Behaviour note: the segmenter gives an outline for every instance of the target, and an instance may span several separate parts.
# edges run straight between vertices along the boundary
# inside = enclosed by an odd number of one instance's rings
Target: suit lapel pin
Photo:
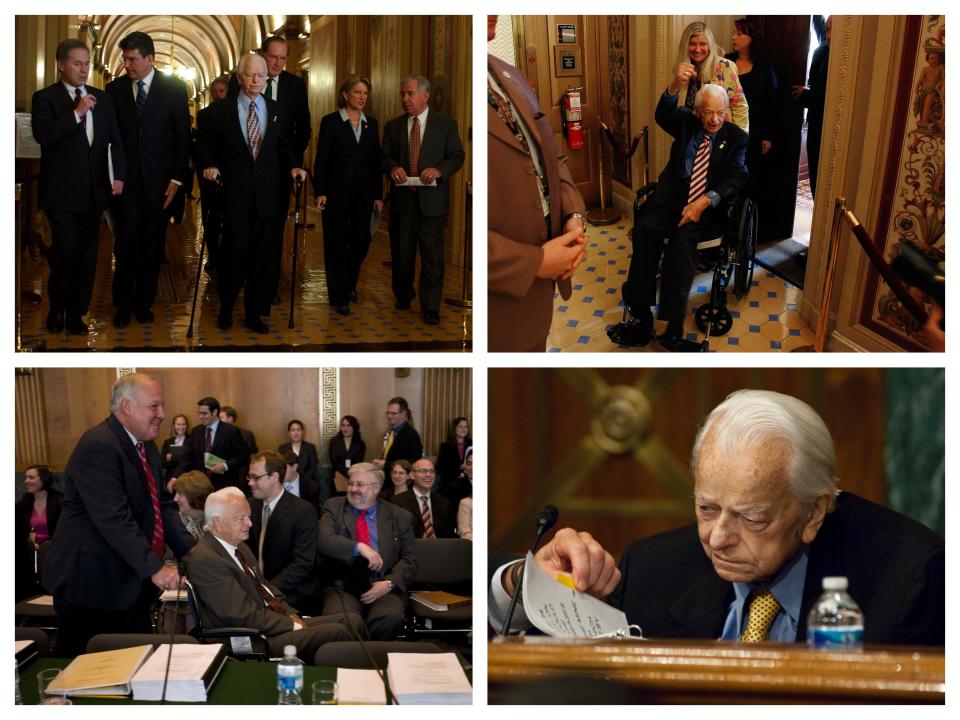
[[[719,145],[718,150],[723,150],[726,144],[726,141],[724,140],[722,141],[721,141]]]

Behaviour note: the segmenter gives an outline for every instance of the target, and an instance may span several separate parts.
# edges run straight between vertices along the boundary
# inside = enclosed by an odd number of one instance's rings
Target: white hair
[[[729,97],[727,91],[719,85],[713,83],[709,83],[702,86],[697,92],[694,99],[694,106],[695,110],[699,110],[705,97],[712,97],[716,99],[722,99],[725,108],[729,111]]]
[[[797,398],[772,391],[746,389],[732,393],[709,414],[696,438],[691,458],[691,473],[695,476],[703,440],[709,435],[712,443],[728,457],[742,456],[747,449],[762,449],[771,439],[781,439],[787,444],[790,455],[787,477],[792,493],[804,505],[825,494],[836,495],[838,491],[835,475],[836,453],[830,432],[821,418],[812,407]]]
[[[363,462],[352,465],[348,471],[348,476],[352,478],[355,475],[359,475],[364,474],[369,476],[382,485],[385,480],[384,471],[372,463]]]
[[[207,497],[204,507],[204,529],[209,531],[212,527],[212,522],[214,518],[221,518],[225,516],[231,504],[239,500],[246,501],[246,497],[242,491],[238,488],[233,486],[228,486],[212,493]]]
[[[114,383],[111,389],[110,404],[110,413],[117,413],[123,400],[135,400],[138,392],[149,383],[158,383],[154,378],[146,374],[133,372],[121,375]]]
[[[265,76],[267,73],[267,65],[265,60],[261,55],[254,53],[247,53],[241,57],[238,65],[237,72],[238,76],[243,74],[245,67],[245,65],[252,61],[258,62],[262,68]]]

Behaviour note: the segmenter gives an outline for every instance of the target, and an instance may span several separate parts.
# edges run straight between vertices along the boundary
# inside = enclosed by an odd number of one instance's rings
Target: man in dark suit
[[[57,66],[61,74],[60,81],[36,92],[32,100],[32,127],[34,136],[42,150],[38,195],[40,208],[46,212],[51,230],[52,247],[48,257],[50,265],[49,291],[50,303],[46,324],[51,333],[87,334],[88,328],[81,318],[88,310],[94,282],[101,216],[112,195],[119,195],[123,190],[126,166],[120,134],[112,100],[101,91],[86,85],[90,66],[90,52],[81,40],[68,39],[59,43],[56,53]],[[113,167],[107,168],[112,154]]]
[[[109,418],[82,434],[65,468],[65,502],[44,570],[43,585],[52,593],[59,623],[58,652],[66,657],[85,652],[86,642],[97,633],[150,633],[150,610],[160,590],[178,586],[177,567],[164,565],[162,558],[168,543],[178,556],[190,548],[168,493],[162,488],[162,465],[154,442],[165,416],[162,387],[147,375],[132,373],[117,379],[111,391]]]
[[[488,56],[488,225],[488,339],[490,351],[544,351],[552,320],[555,291],[568,300],[572,293],[570,276],[586,256],[585,245],[584,201],[569,172],[565,154],[556,147],[549,118],[541,112],[537,95],[521,71],[492,56]],[[488,40],[494,39],[498,15],[488,16]],[[539,197],[539,207],[530,201]]]
[[[822,592],[823,577],[842,576],[849,580],[849,592],[864,612],[864,643],[944,645],[945,601],[944,539],[914,520],[836,488],[834,444],[821,418],[808,405],[792,397],[767,391],[743,390],[732,394],[712,412],[697,435],[691,465],[694,469],[696,524],[637,541],[626,550],[617,571],[612,558],[588,535],[563,528],[537,555],[538,564],[552,572],[572,569],[577,587],[603,598],[612,591],[609,602],[625,612],[628,622],[641,625],[646,637],[792,642],[807,640],[807,615]],[[509,590],[519,578],[512,568],[495,576]]]
[[[825,24],[825,40],[814,52],[811,60],[807,84],[802,86],[794,85],[791,90],[791,95],[802,106],[808,108],[807,117],[808,131],[806,141],[809,176],[811,194],[815,196],[818,172],[829,60],[829,50],[832,31],[832,17],[828,17]]]
[[[450,502],[444,495],[431,492],[435,484],[436,474],[433,462],[428,458],[422,458],[413,463],[412,469],[413,487],[408,490],[390,497],[389,501],[407,510],[413,517],[415,538],[456,538],[456,523]]]
[[[280,453],[285,463],[285,473],[283,479],[283,483],[285,491],[310,503],[319,518],[321,510],[319,502],[320,486],[314,478],[300,474],[300,457],[288,448]]]
[[[197,156],[206,180],[222,179],[221,203],[224,234],[218,280],[220,307],[217,324],[220,329],[229,330],[233,323],[233,305],[244,287],[245,326],[256,333],[265,334],[270,330],[260,317],[270,306],[270,270],[277,216],[287,208],[284,187],[291,177],[305,179],[306,174],[297,164],[286,128],[287,120],[283,106],[261,95],[266,76],[266,62],[258,55],[247,54],[241,59],[238,71],[240,91],[236,98],[211,106],[211,121],[198,137]]]
[[[392,268],[392,284],[397,309],[408,309],[415,295],[413,286],[417,248],[420,252],[421,266],[418,290],[424,322],[438,324],[444,269],[444,225],[449,206],[449,187],[451,178],[463,164],[464,153],[455,121],[428,107],[431,86],[428,80],[419,76],[410,76],[401,83],[401,99],[405,114],[388,122],[385,127],[381,152],[383,172],[391,179],[390,210],[390,233]],[[411,178],[418,178],[422,186],[412,187],[408,185]]]
[[[234,426],[241,435],[250,455],[257,453],[258,449],[254,434],[251,430],[237,426],[238,412],[231,406],[223,406],[220,410],[219,414],[220,420]]]
[[[333,561],[343,575],[360,557],[366,560],[370,578],[369,589],[357,595],[328,588],[325,592],[323,613],[341,612],[341,599],[348,611],[365,615],[369,636],[375,640],[392,640],[400,632],[407,603],[407,587],[417,571],[417,562],[413,552],[412,516],[405,510],[377,498],[384,481],[383,472],[371,463],[359,463],[350,468],[347,497],[332,497],[324,505],[319,530],[321,555]]]
[[[219,258],[219,252],[221,240],[221,217],[219,190],[214,182],[209,181],[204,178],[196,156],[196,140],[199,136],[202,127],[209,123],[209,110],[212,106],[208,105],[197,112],[196,121],[196,128],[193,144],[193,158],[197,173],[200,190],[201,216],[206,248],[208,253],[208,260],[205,266],[209,275],[216,269]],[[228,84],[226,78],[217,78],[211,82],[210,87],[212,98],[212,104],[225,99],[228,93]]]
[[[154,322],[152,307],[156,298],[158,281],[164,250],[169,206],[189,176],[190,133],[186,86],[174,76],[157,72],[154,67],[155,51],[152,39],[143,32],[132,32],[119,42],[126,74],[105,86],[115,107],[128,168],[124,192],[110,205],[115,229],[113,295],[115,308],[114,325],[119,328],[127,327],[132,312],[140,323]]]
[[[385,414],[390,428],[384,435],[383,448],[380,458],[373,459],[372,463],[384,471],[386,477],[391,473],[393,462],[400,459],[408,460],[411,464],[423,456],[423,447],[419,434],[413,426],[408,402],[402,397],[397,396],[391,399],[388,403]]]
[[[187,558],[187,575],[193,585],[204,626],[213,628],[237,626],[257,628],[268,637],[271,655],[280,656],[286,644],[296,645],[299,658],[310,664],[317,650],[326,642],[350,640],[351,636],[346,626],[341,623],[342,615],[304,619],[287,603],[283,593],[265,579],[250,548],[244,541],[248,539],[251,526],[251,507],[238,488],[228,487],[213,493],[206,500],[204,513],[206,530]]]
[[[200,423],[191,430],[192,468],[206,473],[217,490],[230,485],[242,489],[247,486],[240,472],[248,466],[250,455],[246,444],[236,427],[220,420],[219,414],[220,406],[218,400],[212,397],[206,397],[198,401],[198,416]],[[222,460],[209,466],[204,462],[207,452]]]
[[[285,491],[283,483],[286,465],[282,457],[271,450],[252,456],[247,476],[253,498],[251,502],[251,519],[253,523],[247,543],[257,559],[263,574],[272,585],[284,593],[289,604],[303,612],[313,613],[318,590],[315,569],[318,549],[317,518],[315,506]]]
[[[744,161],[749,136],[729,121],[729,99],[719,85],[705,85],[695,96],[695,114],[677,104],[678,89],[690,79],[684,73],[691,72],[687,64],[679,64],[674,81],[660,97],[655,116],[658,124],[674,138],[669,162],[659,177],[653,197],[646,205],[633,232],[633,252],[627,279],[622,288],[623,301],[628,319],[609,330],[608,334],[615,343],[627,346],[645,346],[653,337],[653,316],[650,309],[657,301],[656,285],[661,253],[664,253],[659,301],[659,319],[669,322],[665,332],[657,338],[667,350],[680,350],[686,348],[681,339],[687,300],[697,265],[697,242],[722,234],[726,215],[724,205],[744,188],[748,174]],[[664,252],[663,238],[670,238]]]

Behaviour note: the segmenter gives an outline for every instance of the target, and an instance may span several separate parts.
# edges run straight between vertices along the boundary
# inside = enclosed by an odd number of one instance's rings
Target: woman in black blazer
[[[338,94],[339,110],[322,118],[318,137],[313,179],[316,208],[321,211],[324,243],[324,259],[330,304],[342,315],[350,315],[349,302],[357,302],[357,285],[360,269],[371,242],[371,216],[374,209],[378,214],[382,208],[382,177],[380,167],[380,146],[377,121],[363,113],[371,87],[370,81],[361,75],[349,75],[341,85]]]
[[[192,447],[190,439],[190,429],[187,417],[182,414],[178,414],[173,419],[171,426],[171,436],[163,441],[160,453],[164,471],[164,483],[167,487],[168,491],[172,492],[171,485],[173,480],[192,468]]]
[[[452,506],[456,507],[461,499],[472,493],[465,487],[470,483],[463,480],[463,465],[465,461],[467,448],[472,447],[472,440],[469,435],[469,420],[465,417],[457,417],[451,423],[446,441],[441,444],[436,463],[436,469],[439,483],[437,491],[451,499]]]
[[[361,436],[359,423],[356,417],[349,415],[342,417],[339,433],[331,439],[328,451],[330,462],[333,470],[347,477],[350,466],[364,461],[365,455],[365,444]]]
[[[312,481],[317,468],[318,460],[316,447],[311,443],[303,440],[304,430],[303,423],[296,419],[289,421],[287,431],[291,441],[280,445],[278,451],[281,455],[286,451],[292,451],[298,458],[299,474],[301,478],[307,478]]]
[[[24,484],[26,491],[17,505],[17,511],[21,518],[16,526],[25,528],[30,535],[35,547],[53,536],[61,511],[64,498],[63,493],[51,487],[54,479],[46,465],[31,465],[26,469]]]

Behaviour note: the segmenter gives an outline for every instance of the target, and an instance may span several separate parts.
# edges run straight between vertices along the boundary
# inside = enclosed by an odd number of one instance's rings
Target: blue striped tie
[[[147,95],[145,91],[145,83],[142,79],[137,82],[138,90],[135,103],[137,117],[138,121],[142,120],[147,100]]]
[[[705,133],[703,140],[699,146],[697,152],[692,169],[688,199],[688,203],[695,201],[706,192],[707,178],[710,155],[711,141],[709,133]]]

